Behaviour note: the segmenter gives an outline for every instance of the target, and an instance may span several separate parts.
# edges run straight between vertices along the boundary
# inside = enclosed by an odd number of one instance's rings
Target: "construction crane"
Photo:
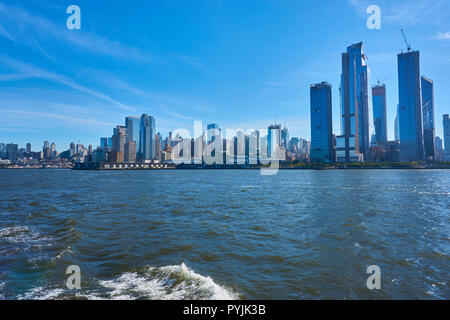
[[[383,83],[388,79],[390,78],[385,78],[381,80],[378,78],[377,77],[377,81],[378,85],[382,85],[380,84]]]
[[[404,40],[407,47],[407,51],[410,52],[411,50],[411,46],[408,42],[405,34],[402,28],[401,31],[401,32]]]

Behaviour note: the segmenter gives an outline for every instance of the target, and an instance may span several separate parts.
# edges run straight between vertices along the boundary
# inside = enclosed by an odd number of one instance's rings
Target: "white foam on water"
[[[181,300],[188,299],[199,300],[203,299],[210,300],[228,300],[237,299],[239,295],[232,291],[215,283],[212,278],[197,274],[183,263],[178,265],[159,267],[149,267],[142,275],[135,272],[129,272],[123,274],[115,280],[100,281],[100,285],[111,290],[109,294],[111,299],[143,299],[166,300]]]
[[[49,242],[53,240],[53,238],[44,236],[33,230],[32,230],[25,226],[16,226],[12,227],[8,227],[0,229],[0,238],[3,240],[8,242],[12,244],[25,244],[26,246],[25,250],[29,249],[30,247],[34,247],[39,248],[51,246]]]
[[[46,289],[42,287],[37,287],[29,291],[24,295],[19,297],[18,300],[51,300],[59,298],[65,291],[65,290],[60,288]]]
[[[64,249],[57,255],[55,259],[59,259],[63,257],[62,256],[68,253],[73,253],[71,246],[67,247],[69,248]]]
[[[97,281],[98,286],[94,288],[84,288],[82,280],[80,292],[74,293],[65,288],[48,288],[36,287],[17,299],[24,299],[28,300],[32,299],[41,300],[64,299],[76,297],[92,300],[132,300],[139,299],[162,300],[229,300],[238,299],[238,294],[229,289],[219,285],[210,277],[200,275],[191,270],[184,263],[178,265],[159,267],[146,267],[145,270],[137,272],[127,272],[114,279]]]
[[[5,240],[12,243],[23,242],[24,237],[25,238],[24,234],[29,233],[30,231],[28,227],[22,226],[16,226],[12,227],[8,227],[0,229],[0,236]]]

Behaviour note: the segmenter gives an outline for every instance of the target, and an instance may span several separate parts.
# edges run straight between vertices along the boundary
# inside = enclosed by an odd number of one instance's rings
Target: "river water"
[[[450,299],[449,277],[450,255],[450,170],[283,170],[272,176],[261,176],[259,170],[96,171],[78,171],[51,169],[33,170],[0,170],[0,299],[330,299]],[[69,265],[78,265],[81,271],[81,290],[68,290],[66,270]],[[366,285],[369,265],[378,265],[381,271],[381,289],[369,290]]]

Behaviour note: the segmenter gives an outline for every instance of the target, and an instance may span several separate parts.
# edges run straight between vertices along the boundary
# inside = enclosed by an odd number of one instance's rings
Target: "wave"
[[[24,295],[19,297],[18,299],[21,300],[47,300],[62,299],[67,289],[55,288],[49,288],[37,287],[29,291]]]
[[[114,279],[109,280],[85,281],[90,284],[91,288],[84,288],[82,279],[82,287],[80,292],[74,293],[66,289],[56,288],[50,288],[44,289],[40,287],[33,289],[20,298],[23,299],[78,299],[101,300],[133,300],[138,299],[161,300],[229,300],[238,299],[239,295],[232,290],[218,284],[210,277],[197,274],[183,263],[181,265],[177,265],[158,267],[145,267],[141,270],[133,272],[126,272]]]
[[[16,226],[12,227],[8,227],[0,229],[0,235],[1,239],[11,244],[24,244],[28,248],[33,247],[40,248],[50,246],[52,245],[49,242],[53,240],[53,238],[41,235],[40,233],[25,226]]]

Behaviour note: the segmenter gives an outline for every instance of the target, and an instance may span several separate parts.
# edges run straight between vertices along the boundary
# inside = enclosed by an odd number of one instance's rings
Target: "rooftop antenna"
[[[411,46],[408,42],[405,34],[403,30],[404,29],[400,29],[404,40],[407,47],[407,51],[410,52],[411,50]]]

